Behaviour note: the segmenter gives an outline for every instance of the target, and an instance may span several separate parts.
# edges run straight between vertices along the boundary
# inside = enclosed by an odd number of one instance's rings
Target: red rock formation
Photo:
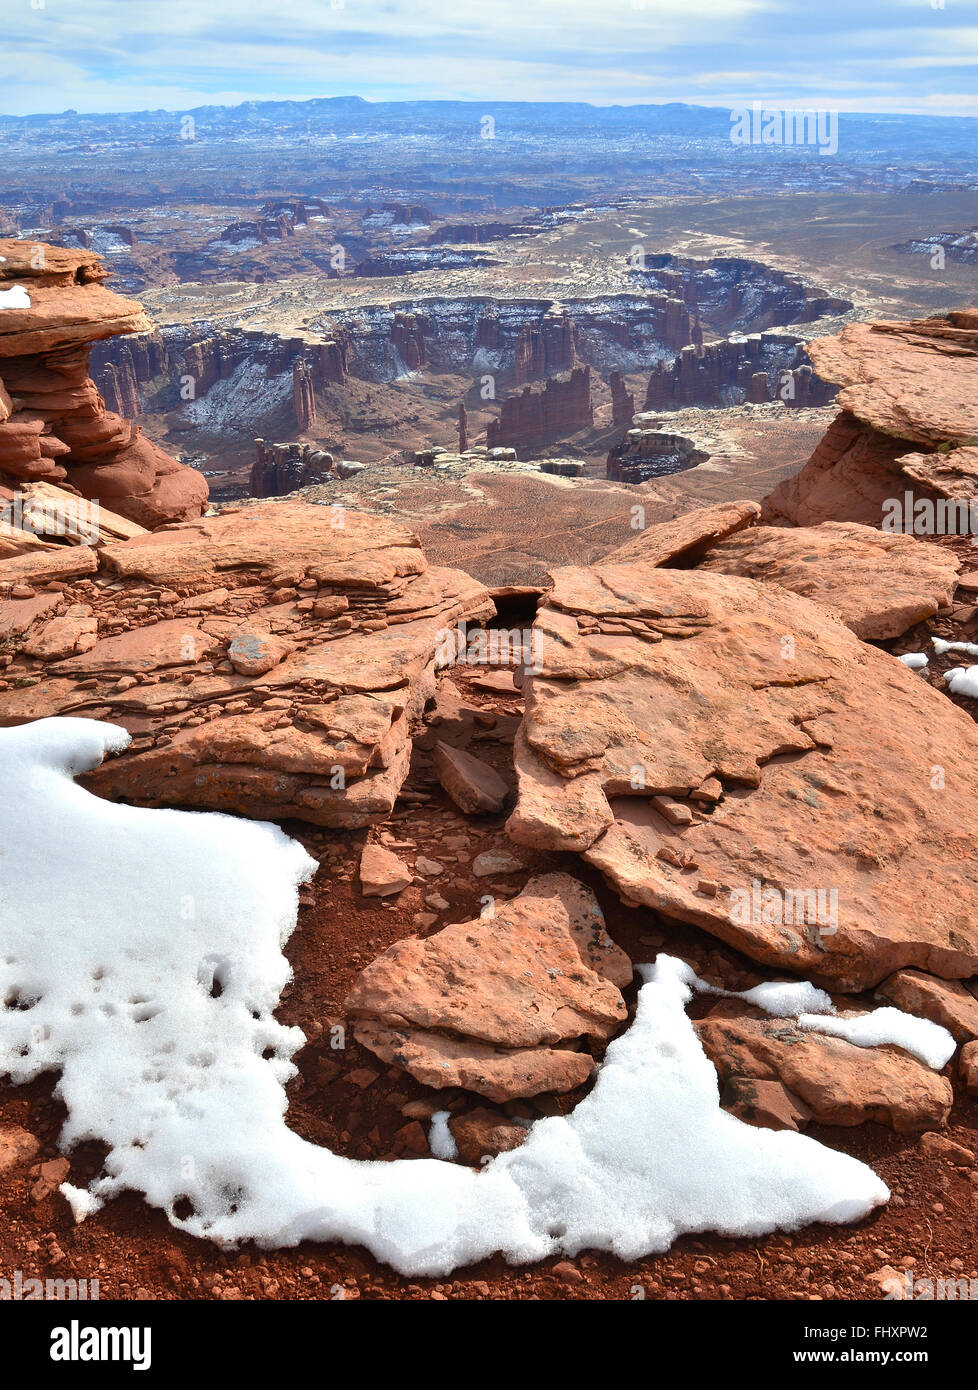
[[[544,314],[539,323],[529,323],[520,331],[515,348],[515,382],[520,386],[529,381],[552,376],[572,369],[578,362],[578,330],[564,311]]]
[[[402,359],[408,371],[415,371],[425,366],[428,360],[425,337],[430,331],[430,323],[424,315],[396,312],[391,331],[391,341]]]
[[[526,385],[520,394],[502,399],[500,419],[490,422],[487,430],[487,447],[533,448],[551,439],[561,438],[593,425],[593,411],[590,381],[590,366],[576,367],[566,379],[554,378],[547,381],[541,390]]]
[[[541,849],[579,851],[627,900],[713,933],[757,961],[857,993],[905,967],[960,980],[978,973],[978,865],[966,847],[978,786],[978,731],[972,718],[885,652],[857,638],[827,608],[774,583],[700,570],[657,568],[639,553],[552,571],[554,584],[537,611],[538,668],[522,678],[526,714],[515,748],[519,798],[507,830],[516,842]],[[953,893],[927,894],[921,884],[953,881]],[[945,769],[941,791],[927,793],[933,767]],[[868,587],[861,617],[880,612]],[[872,577],[872,551],[860,566],[864,587]],[[772,884],[774,909],[761,913],[759,902]],[[804,585],[805,560],[796,555],[797,582]],[[830,542],[822,574],[832,579]],[[656,549],[655,526],[646,543]]]
[[[302,433],[312,430],[317,420],[317,411],[311,371],[305,359],[299,358],[293,366],[293,404],[298,431]]]
[[[259,437],[255,440],[256,457],[251,470],[250,492],[252,497],[261,498],[285,495],[306,486],[326,481],[333,475],[334,459],[332,454],[308,444],[296,442],[269,444]]]
[[[945,317],[903,323],[853,324],[834,337],[814,341],[806,347],[821,378],[841,384],[839,403],[844,406],[801,471],[778,486],[764,501],[764,519],[780,524],[809,525],[828,520],[849,520],[880,527],[888,504],[908,492],[922,500],[978,496],[978,472],[973,448],[963,447],[978,431],[978,309],[953,312]]]
[[[0,285],[21,287],[21,306],[4,306],[0,326],[0,481],[60,483],[146,527],[199,516],[207,501],[207,483],[198,473],[177,463],[120,414],[106,408],[106,402],[88,375],[91,342],[150,327],[140,306],[104,288],[105,271],[98,257],[86,251],[72,251],[34,243],[0,240]],[[119,404],[133,404],[130,379],[114,381]]]
[[[611,373],[609,379],[609,386],[612,397],[612,425],[619,427],[628,428],[631,424],[635,411],[634,395],[627,390],[625,381],[621,373],[616,370]]]
[[[99,767],[89,785],[110,799],[226,810],[261,818],[295,816],[323,825],[362,826],[389,816],[410,764],[413,727],[436,688],[436,675],[460,621],[480,622],[495,613],[486,589],[461,571],[428,566],[416,536],[385,518],[346,510],[340,527],[331,509],[304,502],[249,504],[95,551],[82,545],[0,559],[0,631],[6,631],[8,664],[0,674],[0,726],[61,714],[96,714],[128,727],[136,737],[126,754]],[[57,578],[60,591],[23,599],[16,590],[26,581],[39,587]],[[39,682],[36,662],[46,662]],[[73,635],[73,652],[62,646]]]

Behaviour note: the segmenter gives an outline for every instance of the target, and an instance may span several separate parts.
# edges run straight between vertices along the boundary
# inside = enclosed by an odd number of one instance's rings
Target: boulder
[[[640,562],[657,566],[681,567],[691,564],[722,540],[753,525],[761,513],[760,504],[750,501],[736,501],[695,510],[673,520],[650,525],[604,557],[602,563],[619,563]]]
[[[94,551],[88,546],[79,545],[53,548],[18,554],[0,561],[0,591],[7,587],[22,583],[43,585],[47,583],[64,581],[93,573],[98,569],[98,560]]]
[[[439,740],[433,750],[434,765],[440,783],[461,810],[472,815],[501,812],[508,792],[507,784],[491,766],[468,752]]]
[[[759,1127],[781,1130],[802,1130],[812,1117],[812,1111],[780,1081],[736,1074],[730,1074],[726,1079],[721,1095],[721,1106],[744,1122]]]
[[[418,1029],[388,1026],[364,1019],[356,1024],[355,1039],[386,1063],[404,1069],[420,1083],[431,1088],[460,1087],[500,1103],[516,1098],[572,1091],[590,1081],[597,1067],[589,1053],[554,1047],[517,1048],[491,1045]]]
[[[970,1169],[976,1167],[976,1157],[974,1151],[949,1139],[946,1135],[931,1130],[921,1135],[920,1146],[922,1153],[942,1159],[959,1168]]]
[[[695,1025],[705,1051],[716,1067],[721,1086],[742,1086],[742,1079],[780,1082],[810,1113],[817,1123],[850,1127],[870,1121],[885,1124],[899,1133],[912,1133],[944,1126],[954,1098],[949,1081],[897,1046],[859,1047],[847,1040],[801,1029],[793,1020],[737,1016],[738,1006],[725,1003],[715,1006],[708,1017]]]
[[[0,1126],[0,1181],[19,1168],[25,1168],[34,1161],[41,1148],[40,1141],[30,1132],[18,1125],[5,1124]]]
[[[75,605],[65,616],[53,618],[32,634],[23,648],[28,656],[51,660],[62,659],[91,649],[98,640],[97,622],[87,605]]]
[[[978,498],[978,447],[962,447],[925,453],[917,452],[903,455],[898,460],[901,473],[908,486],[925,496],[934,496],[963,504],[967,510],[961,520],[973,520],[971,509]]]
[[[294,649],[291,643],[271,633],[255,628],[244,628],[233,637],[228,648],[228,658],[233,668],[239,675],[258,676],[266,674],[283,661]],[[228,598],[226,590],[216,591]]]
[[[480,1107],[467,1113],[451,1117],[448,1122],[448,1127],[455,1141],[460,1161],[474,1167],[481,1167],[485,1159],[520,1146],[525,1140],[529,1131],[526,1126],[519,1125],[500,1112]]]
[[[451,925],[425,939],[409,938],[394,943],[361,973],[345,1002],[358,1041],[429,1086],[462,1086],[496,1101],[577,1087],[591,1075],[595,1065],[581,1045],[609,1038],[626,1019],[625,1005],[616,980],[624,984],[632,976],[629,962],[607,935],[600,909],[588,890],[565,875],[550,875],[529,882],[524,892],[474,921]]]
[[[702,927],[757,960],[857,992],[908,966],[953,979],[978,974],[978,869],[968,845],[978,786],[978,731],[969,717],[890,655],[861,642],[827,610],[779,587],[708,572],[601,563],[591,568],[560,569],[535,621],[541,644],[541,672],[524,677],[526,712],[515,747],[519,798],[507,826],[512,839],[539,849],[578,851],[629,901]],[[660,795],[689,806],[687,825],[666,817],[652,801]],[[699,792],[718,781],[723,795],[713,802]],[[940,894],[921,892],[920,884],[941,882]]]
[[[370,843],[364,846],[361,856],[359,870],[361,889],[364,896],[388,896],[400,892],[413,881],[411,871],[395,854],[379,845]]]
[[[700,564],[710,572],[743,576],[780,585],[832,609],[856,635],[867,640],[893,639],[951,602],[961,562],[949,551],[902,533],[887,533],[852,522],[828,522],[812,528],[755,527],[718,542]]]
[[[494,670],[477,673],[470,684],[474,689],[487,693],[504,696],[512,696],[518,694],[512,670]]]

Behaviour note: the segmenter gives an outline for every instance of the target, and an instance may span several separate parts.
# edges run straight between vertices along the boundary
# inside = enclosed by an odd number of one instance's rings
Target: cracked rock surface
[[[978,873],[969,844],[978,762],[978,736],[973,721],[887,653],[862,643],[827,610],[776,586],[704,571],[670,571],[644,564],[560,569],[537,617],[543,656],[541,673],[524,675],[526,714],[515,747],[520,794],[507,828],[515,841],[540,848],[578,850],[628,901],[698,925],[762,963],[783,966],[846,990],[862,990],[905,966],[957,978],[978,974]],[[685,825],[652,802],[658,795],[689,807]],[[941,894],[921,892],[921,884],[941,882]]]

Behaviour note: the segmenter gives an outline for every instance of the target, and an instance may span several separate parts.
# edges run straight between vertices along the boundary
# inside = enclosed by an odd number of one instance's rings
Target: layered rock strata
[[[110,410],[89,375],[89,352],[94,341],[148,329],[149,323],[139,305],[105,289],[106,271],[93,253],[5,239],[0,242],[0,286],[17,297],[0,311],[0,479],[13,483],[45,482],[63,485],[146,527],[198,517],[206,504],[208,487],[202,476],[166,454],[127,419]]]
[[[328,826],[361,826],[390,813],[409,766],[412,725],[435,690],[436,669],[451,658],[456,622],[487,619],[495,610],[482,586],[459,571],[429,566],[414,535],[380,518],[304,503],[267,503],[244,507],[93,551],[80,545],[63,550],[73,568],[53,564],[61,555],[23,555],[1,562],[0,615],[0,723],[9,725],[48,715],[88,716],[123,724],[134,737],[129,751],[93,772],[87,783],[99,794],[139,804],[219,809],[257,817],[297,817]]]
[[[843,408],[801,471],[781,484],[764,501],[764,518],[777,524],[810,525],[826,520],[846,520],[912,531],[914,501],[938,502],[944,499],[974,499],[978,481],[978,333],[978,309],[955,311],[943,317],[902,323],[852,324],[834,337],[814,341],[806,346],[820,376],[841,386],[838,401]]]

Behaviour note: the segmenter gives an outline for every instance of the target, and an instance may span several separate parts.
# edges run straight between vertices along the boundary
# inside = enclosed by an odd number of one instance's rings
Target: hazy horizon
[[[143,0],[121,7],[110,0],[33,0],[22,9],[22,21],[4,33],[5,115],[110,114],[272,100],[307,100],[355,93],[372,102],[427,100],[563,102],[629,106],[677,103],[730,109],[758,100],[773,106],[817,107],[863,114],[978,116],[978,0],[865,0],[858,11],[840,0],[813,7],[802,0],[688,0],[680,7],[657,0],[499,0],[462,12],[447,0],[297,0],[285,11],[259,15],[245,0],[170,0],[165,7]]]
[[[421,94],[415,96],[390,98],[379,96],[366,97],[353,91],[325,94],[248,97],[235,101],[200,100],[193,106],[140,106],[84,110],[76,107],[21,112],[0,109],[0,119],[24,119],[57,118],[69,114],[84,116],[115,116],[163,113],[177,115],[208,107],[231,110],[264,104],[291,103],[297,105],[320,101],[361,101],[370,106],[428,104],[487,106],[525,105],[552,106],[577,106],[598,110],[630,109],[639,110],[678,106],[727,114],[734,109],[748,109],[755,97],[743,103],[695,102],[674,98],[661,102],[633,101],[623,102],[578,101],[556,97],[532,98],[504,98],[489,96],[466,98],[438,97]],[[974,113],[894,110],[870,110],[857,106],[849,108],[836,106],[817,109],[838,111],[840,115],[875,117],[912,117],[941,120],[978,120],[978,108]],[[794,102],[781,100],[758,103],[773,110],[815,109],[815,103],[801,100]]]

